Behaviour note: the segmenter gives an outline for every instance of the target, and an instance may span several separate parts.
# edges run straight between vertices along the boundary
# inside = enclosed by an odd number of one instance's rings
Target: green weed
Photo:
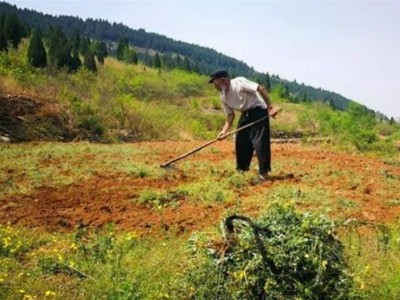
[[[265,298],[278,299],[352,299],[353,281],[347,270],[347,265],[343,251],[343,246],[334,234],[335,228],[332,221],[323,216],[315,216],[309,213],[301,214],[296,213],[289,206],[274,205],[253,224],[237,221],[234,231],[227,229],[230,235],[225,235],[227,240],[221,241],[210,241],[205,249],[194,251],[195,255],[206,256],[201,267],[197,267],[188,274],[188,280],[195,286],[193,297],[197,299],[261,299]]]
[[[179,190],[174,191],[158,192],[151,189],[146,189],[140,193],[138,200],[139,204],[149,205],[154,208],[160,209],[164,207],[169,206],[175,207],[179,206],[179,201],[185,198],[188,194],[183,191]]]

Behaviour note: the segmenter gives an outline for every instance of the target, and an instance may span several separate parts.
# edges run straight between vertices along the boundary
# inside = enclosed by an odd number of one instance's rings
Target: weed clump
[[[309,213],[302,214],[295,212],[294,207],[275,204],[261,218],[254,222],[244,216],[233,216],[226,219],[225,224],[226,233],[222,241],[209,241],[201,245],[192,243],[193,256],[197,258],[203,257],[202,265],[195,268],[188,273],[188,280],[192,286],[194,299],[352,299],[353,284],[352,279],[348,272],[342,244],[335,236],[335,227],[334,222],[322,216],[315,216]]]

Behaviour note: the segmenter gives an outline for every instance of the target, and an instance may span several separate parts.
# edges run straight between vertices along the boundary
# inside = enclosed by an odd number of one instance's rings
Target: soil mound
[[[51,140],[68,141],[73,139],[75,135],[72,124],[72,115],[64,108],[58,104],[46,102],[21,95],[0,95],[0,136],[5,136],[12,142],[19,142],[35,140]]]

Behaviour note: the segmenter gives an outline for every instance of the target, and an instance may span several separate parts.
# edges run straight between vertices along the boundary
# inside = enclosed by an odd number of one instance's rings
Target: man
[[[271,169],[271,156],[269,116],[275,117],[277,113],[273,108],[267,91],[264,87],[243,77],[238,77],[231,80],[226,70],[220,70],[211,74],[209,83],[213,83],[215,87],[220,93],[222,104],[226,117],[226,121],[221,131],[218,135],[218,139],[223,139],[223,136],[227,133],[233,122],[235,117],[235,111],[242,112],[238,124],[238,128],[263,118],[264,120],[250,127],[238,132],[235,140],[236,160],[237,171],[249,171],[253,152],[255,151],[258,159],[259,167],[259,178],[263,180],[268,180],[268,173]]]

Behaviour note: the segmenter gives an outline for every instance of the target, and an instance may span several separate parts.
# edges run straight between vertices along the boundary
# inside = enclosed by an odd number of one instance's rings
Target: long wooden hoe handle
[[[210,141],[197,148],[194,149],[189,152],[171,160],[164,163],[159,166],[163,168],[164,168],[177,161],[185,158],[193,154],[210,145],[216,142],[224,139],[229,136],[234,134],[246,128],[250,127],[267,119],[269,117],[265,117],[260,119],[254,122],[248,124],[228,133],[220,137]]]

